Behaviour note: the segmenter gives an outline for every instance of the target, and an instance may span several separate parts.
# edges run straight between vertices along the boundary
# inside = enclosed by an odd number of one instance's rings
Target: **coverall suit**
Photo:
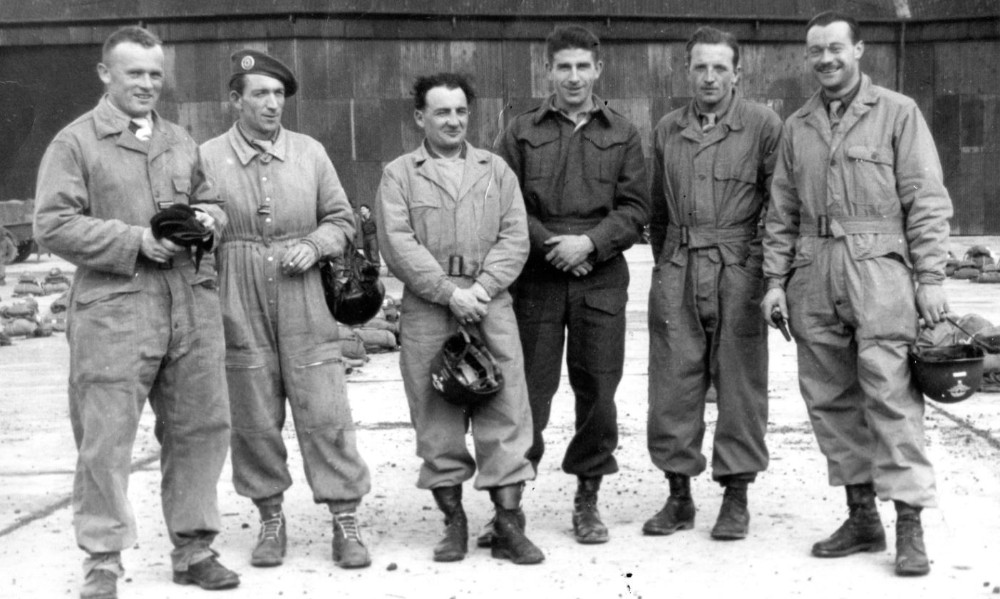
[[[767,215],[764,272],[770,287],[786,285],[790,328],[797,341],[800,386],[820,448],[827,459],[831,486],[873,483],[879,498],[927,508],[936,505],[934,473],[924,449],[923,397],[911,382],[907,353],[917,334],[918,321],[912,277],[920,284],[942,284],[952,203],[942,181],[942,171],[932,136],[914,100],[875,85],[863,74],[860,89],[837,126],[833,128],[819,91],[785,122],[772,187],[772,206]]]
[[[423,489],[461,485],[478,471],[474,484],[476,489],[504,487],[535,478],[535,472],[525,455],[531,444],[531,417],[521,347],[510,294],[507,290],[523,266],[528,250],[527,228],[523,203],[514,173],[497,156],[466,144],[463,176],[457,198],[449,192],[444,177],[424,144],[419,148],[392,161],[384,170],[377,197],[378,236],[387,267],[405,284],[401,307],[401,372],[417,439],[417,454],[423,461],[416,487]],[[499,394],[469,412],[444,400],[431,384],[431,362],[459,326],[448,304],[456,287],[467,288],[478,281],[492,298],[477,331],[498,363],[505,383]],[[475,459],[469,452],[464,439],[471,422]],[[462,256],[461,273],[452,268],[450,256]]]
[[[694,102],[665,116],[655,128],[650,239],[655,261],[649,299],[649,389],[648,446],[654,464],[662,470],[695,477],[706,469],[706,459],[701,450],[705,429],[705,396],[711,379],[718,392],[718,414],[712,456],[712,477],[718,481],[737,475],[750,481],[769,464],[765,438],[767,419],[767,328],[758,313],[764,288],[759,220],[766,203],[781,127],[780,117],[767,107],[746,101],[737,90],[717,125],[703,134]]]
[[[69,297],[67,337],[70,345],[69,413],[79,453],[73,490],[74,524],[78,546],[92,554],[120,552],[136,543],[136,525],[127,494],[132,452],[142,408],[147,396],[157,417],[155,432],[161,446],[161,497],[166,526],[175,547],[171,555],[174,570],[185,571],[189,564],[211,556],[209,546],[220,527],[216,488],[229,445],[230,419],[223,365],[222,327],[213,256],[206,253],[197,273],[189,252],[177,253],[169,270],[140,255],[142,234],[156,212],[174,202],[197,205],[223,226],[226,222],[216,194],[203,175],[196,145],[185,130],[154,115],[152,139],[142,142],[128,129],[129,118],[105,100],[62,130],[50,144],[40,164],[36,196],[35,237],[46,249],[78,266]]]
[[[594,109],[585,123],[578,126],[556,108],[551,95],[540,107],[517,116],[507,128],[497,149],[519,178],[527,212],[531,251],[526,267],[513,288],[515,306],[524,355],[534,426],[534,441],[528,457],[537,468],[544,452],[544,432],[549,420],[552,399],[559,386],[564,342],[570,383],[575,395],[575,435],[568,445],[562,464],[564,472],[591,479],[619,470],[613,454],[618,442],[615,394],[624,370],[625,323],[629,269],[622,252],[638,241],[648,218],[649,196],[640,136],[634,125],[593,96]],[[582,277],[556,269],[544,257],[551,250],[544,242],[555,235],[587,235],[596,247],[588,259],[594,270]]]
[[[354,215],[334,168],[321,143],[305,135],[281,129],[269,153],[250,144],[235,124],[228,132],[204,143],[201,149],[206,170],[226,202],[229,223],[222,235],[220,250],[220,290],[226,342],[226,369],[232,405],[232,456],[234,485],[239,494],[250,498],[259,506],[278,506],[292,482],[287,465],[287,451],[282,437],[286,399],[291,408],[307,480],[316,503],[327,503],[333,512],[353,510],[370,488],[369,470],[356,449],[356,435],[345,384],[345,373],[338,344],[338,327],[326,304],[318,266],[295,276],[284,274],[279,265],[287,249],[304,240],[322,256],[339,256],[354,233]]]

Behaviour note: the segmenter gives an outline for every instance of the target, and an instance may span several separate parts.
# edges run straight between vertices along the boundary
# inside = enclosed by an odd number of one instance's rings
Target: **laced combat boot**
[[[366,567],[370,565],[371,561],[369,553],[361,537],[361,532],[356,514],[353,510],[334,514],[333,519],[333,534],[332,549],[334,562],[340,567],[345,569]]]
[[[830,537],[814,544],[812,548],[812,554],[817,557],[841,557],[860,552],[877,552],[886,550],[885,532],[876,507],[873,483],[866,483],[845,486],[850,517]]]
[[[439,508],[445,515],[445,534],[441,541],[433,548],[433,561],[444,562],[462,561],[468,552],[468,525],[467,518],[462,505],[462,485],[432,488],[433,496]]]
[[[747,495],[748,482],[740,480],[726,482],[723,500],[716,523],[711,532],[711,538],[719,540],[738,540],[746,538],[750,519]]]
[[[896,501],[895,506],[897,514],[896,531],[896,546],[895,573],[900,576],[921,576],[929,573],[930,567],[923,538],[923,533],[920,515],[922,508]]]
[[[693,528],[696,510],[690,491],[690,477],[682,474],[666,472],[670,491],[668,499],[664,507],[651,518],[643,524],[643,533],[647,535],[669,535],[680,530],[688,530]]]
[[[260,516],[260,529],[257,543],[252,552],[251,559],[251,565],[257,567],[272,567],[281,565],[286,554],[287,543],[286,522],[280,505],[276,506],[259,506]]]
[[[580,544],[598,544],[607,542],[609,538],[608,530],[601,519],[597,504],[599,490],[601,482],[601,477],[579,477],[578,486],[574,499],[574,509],[572,521],[575,538]]]
[[[515,564],[524,565],[541,563],[544,559],[544,554],[524,534],[523,524],[525,517],[520,505],[523,484],[516,484],[500,487],[490,488],[490,495],[495,507],[494,528],[491,549],[491,555],[495,558],[511,560]]]

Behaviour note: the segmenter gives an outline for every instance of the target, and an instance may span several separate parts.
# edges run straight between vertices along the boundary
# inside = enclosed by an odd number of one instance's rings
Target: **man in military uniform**
[[[367,261],[377,267],[380,267],[380,257],[377,233],[377,225],[372,215],[370,207],[364,203],[359,209],[358,229],[360,244],[364,255]]]
[[[222,233],[219,251],[222,309],[225,324],[226,371],[232,398],[232,455],[234,483],[238,494],[251,498],[260,512],[261,528],[250,562],[257,567],[281,565],[287,547],[286,518],[282,508],[283,494],[292,485],[282,433],[287,400],[294,418],[305,470],[315,503],[325,504],[333,515],[332,557],[341,568],[368,567],[370,555],[362,539],[355,509],[370,489],[369,470],[358,452],[338,341],[338,327],[325,302],[318,262],[322,257],[340,257],[354,234],[353,212],[335,170],[321,143],[280,126],[285,99],[295,94],[298,85],[293,73],[281,61],[253,49],[233,53],[229,100],[240,116],[229,131],[201,145],[206,173],[216,182],[226,203],[228,224]]]
[[[936,506],[934,471],[924,448],[924,399],[911,381],[907,354],[917,335],[919,316],[928,327],[942,321],[949,308],[943,286],[951,201],[942,181],[942,170],[931,134],[914,100],[874,84],[859,68],[865,46],[854,18],[829,11],[812,18],[807,27],[806,61],[821,89],[785,121],[771,190],[773,202],[767,213],[763,268],[769,286],[760,307],[767,321],[776,309],[789,320],[797,345],[800,386],[820,448],[827,459],[830,485],[845,486],[850,517],[831,537],[815,544],[811,550],[816,557],[839,557],[861,551],[884,551],[887,542],[874,499],[893,500],[896,508],[896,572],[900,575],[923,575],[930,571],[919,518],[922,508]]]
[[[226,222],[217,195],[203,175],[196,144],[184,129],[163,119],[154,111],[164,80],[162,41],[143,28],[126,26],[107,38],[98,72],[107,92],[97,106],[60,131],[47,149],[39,168],[34,229],[38,243],[77,266],[69,302],[70,416],[79,453],[72,497],[77,545],[87,552],[81,598],[116,597],[116,580],[123,575],[120,552],[134,545],[137,538],[133,512],[126,495],[132,452],[143,402],[148,397],[157,418],[156,435],[161,444],[162,498],[165,521],[174,548],[171,554],[174,582],[214,589],[238,586],[240,577],[220,564],[210,546],[221,526],[216,497],[217,482],[228,450],[230,421],[223,365],[222,325],[213,260],[209,253],[198,269],[188,249],[153,235],[149,220],[159,211],[176,203],[193,205],[199,221],[215,234]]]
[[[462,483],[476,475],[475,488],[488,490],[496,510],[491,533],[492,556],[530,565],[544,560],[544,554],[524,535],[525,516],[520,506],[524,481],[535,478],[535,471],[525,454],[531,445],[531,419],[520,341],[508,288],[522,269],[528,250],[527,227],[523,202],[514,174],[500,158],[465,142],[474,90],[463,76],[445,73],[417,79],[413,89],[416,122],[426,136],[419,148],[394,160],[385,168],[378,192],[378,235],[388,268],[405,284],[401,310],[400,366],[417,440],[417,454],[424,460],[416,486],[430,490],[445,516],[446,534],[434,550],[435,561],[459,561],[467,554],[468,524],[462,505]],[[505,384],[499,394],[470,412],[447,402],[432,385],[431,364],[444,343],[461,325],[477,332],[497,361]],[[475,457],[467,450],[465,436],[471,425]]]
[[[687,41],[687,71],[693,99],[689,105],[667,114],[655,128],[650,237],[655,263],[649,301],[649,391],[648,446],[654,464],[666,473],[671,492],[665,507],[643,525],[644,534],[665,535],[694,526],[695,506],[690,493],[690,478],[704,472],[707,462],[700,448],[705,431],[705,396],[710,383],[718,390],[718,414],[713,445],[712,476],[726,491],[712,537],[718,539],[743,539],[748,533],[747,487],[769,464],[765,438],[767,419],[767,329],[756,315],[764,288],[759,220],[766,203],[781,127],[780,117],[767,107],[745,100],[737,87],[741,73],[738,42],[731,34],[703,26]]]
[[[559,27],[546,39],[546,68],[555,92],[538,107],[515,117],[504,133],[497,150],[518,176],[526,206],[531,249],[528,261],[515,286],[515,305],[523,350],[534,425],[534,440],[528,456],[537,469],[544,452],[543,433],[549,421],[552,399],[558,387],[565,344],[570,384],[575,394],[575,432],[561,465],[564,471],[578,478],[572,522],[576,539],[582,543],[602,543],[608,541],[608,531],[598,515],[597,498],[602,478],[619,470],[613,454],[618,442],[615,394],[623,372],[625,340],[625,316],[629,271],[623,252],[639,240],[648,217],[648,189],[639,133],[633,124],[613,110],[591,91],[602,71],[598,38],[584,27]]]

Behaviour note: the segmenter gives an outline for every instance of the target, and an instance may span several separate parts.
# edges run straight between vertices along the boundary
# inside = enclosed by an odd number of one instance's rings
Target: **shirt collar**
[[[423,148],[428,157],[436,159],[443,158],[432,149],[425,138],[422,143]],[[464,161],[467,156],[468,152],[468,143],[463,141],[460,154],[456,157]]]
[[[102,137],[109,135],[122,133],[128,128],[131,122],[131,118],[123,111],[111,102],[109,95],[105,94],[95,109],[95,118],[97,122],[98,135]],[[159,117],[154,109],[147,116],[151,121],[151,125],[153,129],[158,129]]]
[[[826,110],[829,111],[830,103],[835,100],[840,100],[845,110],[849,107],[853,100],[857,97],[862,85],[863,76],[858,78],[859,79],[856,85],[845,95],[839,98],[832,98],[828,96],[824,90],[821,91],[820,96]]]
[[[264,154],[263,150],[252,142],[249,136],[245,134],[238,120],[233,126],[231,130],[231,143],[244,167],[255,157]],[[283,127],[280,127],[273,140],[273,146],[267,153],[275,158],[284,162],[287,154],[287,135],[283,135]]]
[[[556,107],[555,102],[555,93],[548,97],[534,117],[534,124],[538,124],[547,117],[564,119],[571,121],[567,114]],[[600,117],[606,124],[611,121],[607,113],[608,108],[605,101],[595,94],[592,94],[592,109],[588,112],[590,120],[595,120],[595,117]]]

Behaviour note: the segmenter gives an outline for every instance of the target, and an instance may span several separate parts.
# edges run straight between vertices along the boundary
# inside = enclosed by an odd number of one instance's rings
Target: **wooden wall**
[[[409,89],[415,76],[449,69],[473,74],[479,97],[473,107],[470,142],[488,148],[509,116],[534,106],[549,92],[544,67],[544,33],[562,19],[543,18],[502,21],[486,15],[477,26],[463,27],[447,19],[416,19],[402,13],[386,23],[370,22],[347,35],[332,18],[264,19],[239,23],[223,20],[146,23],[166,40],[167,86],[160,101],[161,114],[184,125],[199,142],[224,132],[236,118],[226,100],[230,53],[247,46],[274,54],[293,67],[300,80],[300,92],[286,104],[285,127],[312,135],[324,143],[354,204],[371,203],[384,163],[417,146],[421,137],[413,122]],[[899,24],[880,11],[884,3],[862,2],[874,20],[863,24],[868,42],[862,68],[878,83],[894,89],[902,80],[904,92],[916,98],[932,127],[956,209],[953,230],[956,234],[1000,234],[1000,195],[993,182],[1000,166],[1000,77],[997,64],[1000,53],[1000,18]],[[648,153],[652,127],[664,113],[690,100],[683,68],[685,36],[703,21],[736,31],[744,41],[742,90],[748,98],[768,104],[785,118],[815,90],[815,83],[802,67],[802,18],[767,21],[683,18],[672,21],[647,17],[623,26],[589,17],[581,20],[601,32],[605,70],[595,91],[639,126]],[[44,148],[59,128],[95,104],[102,91],[95,72],[100,40],[121,23],[86,22],[72,30],[26,21],[17,28],[3,28],[4,8],[0,7],[0,100],[7,106],[31,107],[2,111],[0,125],[26,134],[0,148],[0,200],[33,196],[35,172]],[[381,7],[387,11],[425,10],[429,1],[410,0]],[[468,10],[488,5],[498,12],[514,9],[517,2],[499,0],[495,3],[458,2]],[[656,2],[630,0],[634,10],[652,10]],[[43,43],[45,31],[63,41]],[[202,3],[178,2],[191,11]]]

